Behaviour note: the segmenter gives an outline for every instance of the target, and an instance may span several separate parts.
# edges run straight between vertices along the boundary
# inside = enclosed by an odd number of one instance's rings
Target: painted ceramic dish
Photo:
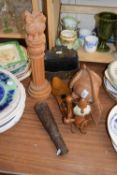
[[[0,88],[1,86],[0,95],[0,120],[2,120],[5,116],[9,115],[9,112],[10,114],[13,109],[14,111],[14,109],[17,105],[19,101],[21,95],[20,92],[20,84],[16,77],[12,74],[6,70],[2,69],[0,69]]]
[[[104,83],[106,87],[107,90],[108,88],[108,91],[116,96],[117,96],[117,89],[113,86],[112,85],[108,79],[107,80],[105,76],[104,78]]]
[[[2,111],[10,105],[10,104],[14,99],[16,95],[17,87],[17,85],[15,81],[8,75],[3,72],[0,72],[0,112]]]
[[[4,68],[8,68],[12,67],[11,68],[15,65],[15,66],[18,65],[22,64],[23,63],[27,60],[27,58],[25,50],[21,47],[17,41],[12,41],[10,42],[5,42],[0,44],[0,66],[2,66]]]
[[[19,68],[12,71],[10,72],[13,74],[18,78],[18,76],[22,75],[20,74],[25,74],[26,72],[30,70],[31,66],[30,62],[27,62],[26,64],[20,67]]]
[[[117,87],[115,83],[110,76],[108,72],[108,69],[106,69],[104,75],[105,73],[105,77],[116,90],[117,88]]]
[[[109,74],[108,69],[109,68],[107,68],[104,73],[104,86],[106,90],[110,96],[111,97],[115,100],[117,101],[117,86],[115,85],[115,81],[113,81],[113,80]]]
[[[0,126],[6,123],[12,119],[18,112],[19,114],[19,112],[23,107],[25,103],[26,96],[25,91],[23,87],[24,86],[20,86],[20,90],[19,97],[16,103],[12,105],[11,104],[8,112],[8,110],[4,112],[3,113],[2,117],[0,117]]]
[[[17,111],[19,112],[8,122],[1,126],[0,127],[0,133],[2,133],[6,131],[11,128],[19,122],[23,114],[24,110],[25,105],[24,107],[23,105],[21,111]]]
[[[115,105],[110,112],[107,120],[107,126],[109,134],[111,138],[112,142],[114,145],[115,146],[117,147],[117,105]]]
[[[26,95],[25,90],[23,86],[15,76],[6,70],[2,69],[0,71],[0,110],[0,133],[4,132],[14,126],[21,118],[24,111],[25,105]]]
[[[115,145],[115,144],[112,140],[112,144],[116,152],[117,152],[117,145]]]
[[[21,81],[25,79],[30,76],[32,71],[31,70],[30,68],[29,70],[24,73],[16,75],[18,76],[16,77],[20,80],[18,81]]]
[[[21,60],[23,61],[19,63],[15,63],[13,64],[8,66],[7,64],[7,68],[6,69],[16,76],[20,81],[30,76],[31,72],[30,63],[30,59],[28,59],[27,52],[25,48],[21,46],[20,46],[22,50],[22,52],[24,55],[25,59],[23,60]]]
[[[11,122],[14,118],[15,117],[18,115],[19,117],[21,111],[21,115],[24,110],[26,97],[25,90],[22,84],[21,85],[20,89],[21,91],[20,97],[21,97],[18,104],[17,105],[14,109],[15,110],[13,110],[8,114],[10,115],[6,115],[1,121],[0,119],[0,128],[4,126],[10,124],[8,123],[12,123]]]

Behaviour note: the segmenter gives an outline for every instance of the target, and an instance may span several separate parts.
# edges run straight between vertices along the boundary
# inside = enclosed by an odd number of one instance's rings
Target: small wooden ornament
[[[51,87],[49,83],[45,78],[45,73],[44,60],[45,52],[44,54],[45,48],[45,34],[44,36],[45,24],[46,19],[45,17],[40,11],[31,13],[27,11],[25,11],[25,29],[27,34],[26,37],[26,41],[28,48],[27,47],[29,57],[31,60],[32,75],[32,79],[29,86],[28,92],[31,97],[37,98],[41,101],[46,99],[50,94],[51,90]]]
[[[70,81],[69,88],[62,80],[57,78],[58,77],[54,77],[52,81],[52,91],[54,96],[55,96],[59,106],[60,110],[62,113],[64,123],[68,124],[72,124],[73,123],[80,129],[81,133],[86,133],[86,130],[89,125],[94,123],[98,124],[100,120],[102,115],[102,110],[99,95],[101,84],[102,82],[100,76],[93,71],[89,69],[86,65],[83,65],[83,67],[80,71],[76,73],[72,80]]]

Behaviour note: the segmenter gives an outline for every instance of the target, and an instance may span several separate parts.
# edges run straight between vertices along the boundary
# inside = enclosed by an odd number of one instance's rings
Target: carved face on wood
[[[38,12],[40,11],[31,13],[27,11],[26,10],[24,15],[26,24],[25,27],[26,31],[28,34],[32,34],[32,35],[36,33],[43,33],[45,29],[45,23],[46,19],[44,15],[40,12]]]

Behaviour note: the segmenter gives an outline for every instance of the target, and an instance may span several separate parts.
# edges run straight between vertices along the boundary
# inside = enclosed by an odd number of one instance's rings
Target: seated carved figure
[[[52,83],[53,94],[54,94],[58,102],[60,108],[63,114],[63,119],[64,123],[74,123],[79,128],[82,133],[85,133],[88,123],[93,122],[96,124],[98,123],[101,117],[102,113],[101,106],[99,98],[99,93],[100,87],[102,82],[100,77],[93,71],[84,65],[82,69],[78,72],[75,75],[72,79],[69,86],[69,90],[66,88],[67,84],[65,86],[65,84],[62,80],[55,78],[53,78]],[[58,82],[59,86],[55,86]],[[64,90],[63,89],[62,87],[64,87]],[[66,89],[67,89],[67,91],[65,91]],[[56,88],[56,92],[55,90]]]

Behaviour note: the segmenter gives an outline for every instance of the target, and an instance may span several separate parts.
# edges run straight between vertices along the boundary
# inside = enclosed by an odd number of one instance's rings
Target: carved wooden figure
[[[91,70],[85,65],[83,65],[83,68],[75,75],[70,83],[70,87],[72,90],[72,96],[75,100],[75,98],[79,98],[83,90],[86,90],[88,93],[87,97],[86,97],[88,102],[91,104],[92,112],[92,118],[93,120],[96,124],[99,123],[100,119],[102,115],[102,111],[101,104],[99,97],[99,94],[102,81],[99,75],[95,72]]]
[[[80,99],[74,100],[75,99],[71,96],[70,95],[66,97],[66,100],[68,112],[67,116],[64,117],[64,123],[68,124],[73,123],[80,129],[81,133],[86,133],[86,131],[88,124],[92,119],[90,118],[92,117],[91,106],[88,102],[87,100],[88,92],[89,91],[83,90],[80,96]]]
[[[44,58],[45,54],[44,52],[45,50],[45,34],[44,34],[46,18],[45,17],[41,12],[32,12],[32,15],[30,12],[26,11],[25,14],[25,29],[27,34],[26,37],[26,41],[28,48],[27,48],[29,56],[31,60],[32,74],[32,80],[30,83],[28,91],[31,97],[38,98],[40,101],[46,99],[49,95],[51,91],[51,87],[49,83],[45,78]]]
[[[98,74],[97,74],[84,65],[82,69],[78,72],[75,75],[72,79],[69,86],[69,90],[67,90],[68,86],[66,88],[66,84],[64,84],[64,82],[58,78],[53,78],[52,83],[52,91],[55,96],[58,103],[61,111],[63,115],[63,119],[64,123],[69,124],[73,123],[79,128],[82,133],[86,133],[86,129],[90,122],[91,123],[95,123],[95,124],[99,123],[100,119],[102,115],[102,111],[100,102],[99,97],[100,88],[101,84],[101,79]]]

